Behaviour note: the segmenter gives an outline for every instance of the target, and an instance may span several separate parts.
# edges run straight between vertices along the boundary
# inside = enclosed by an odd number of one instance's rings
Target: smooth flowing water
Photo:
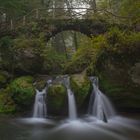
[[[101,122],[97,121],[92,118],[89,117],[81,118],[78,120],[69,121],[65,122],[57,121],[54,119],[41,121],[39,122],[35,121],[31,123],[32,122],[26,122],[21,119],[16,119],[0,118],[0,140],[57,140],[108,140],[140,140],[140,125],[139,121],[134,121],[130,119],[127,119],[122,117],[116,116],[116,117],[109,120],[108,123]],[[55,122],[51,121],[55,120]]]
[[[67,77],[64,79],[64,83],[67,89],[68,99],[68,103],[69,117],[70,120],[74,120],[77,119],[77,113],[75,99],[74,94],[71,89],[70,84],[69,77]]]
[[[111,103],[107,97],[100,91],[98,82],[98,78],[96,77],[92,77],[89,79],[91,79],[93,87],[93,89],[90,100],[89,107],[89,114],[93,115],[95,117],[100,120],[107,122],[107,120],[116,115],[116,113]]]
[[[76,109],[75,98],[73,92],[72,93],[71,89],[67,89],[68,95],[68,101],[69,105],[68,103],[69,109],[69,119],[71,119],[72,120],[77,119],[77,113]]]
[[[47,110],[46,101],[47,87],[46,87],[41,91],[40,91],[36,89],[36,94],[34,106],[33,114],[33,118],[46,118],[47,116]]]
[[[89,106],[89,114],[79,118],[77,116],[76,106],[75,101],[74,94],[70,87],[69,77],[66,76],[64,79],[64,83],[67,89],[68,97],[68,103],[69,115],[68,119],[60,120],[56,118],[52,118],[48,119],[46,118],[47,114],[47,110],[45,102],[46,97],[47,93],[47,87],[43,90],[41,92],[37,90],[36,99],[35,97],[34,113],[33,118],[14,119],[10,119],[3,117],[0,118],[0,140],[57,140],[113,140],[140,140],[140,120],[139,122],[140,114],[138,120],[134,120],[125,118],[120,116],[117,116],[110,102],[106,96],[99,90],[98,82],[98,78],[94,77],[90,78],[93,83],[93,91],[91,95]]]

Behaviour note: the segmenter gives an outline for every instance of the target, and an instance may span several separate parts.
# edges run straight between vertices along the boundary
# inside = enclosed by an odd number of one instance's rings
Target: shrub
[[[27,107],[33,103],[34,96],[35,94],[35,90],[32,84],[33,80],[33,78],[29,76],[24,76],[26,77],[20,77],[11,82],[10,86],[11,90],[11,94],[12,98],[19,107],[20,109],[20,107],[22,108],[26,107],[25,108]]]

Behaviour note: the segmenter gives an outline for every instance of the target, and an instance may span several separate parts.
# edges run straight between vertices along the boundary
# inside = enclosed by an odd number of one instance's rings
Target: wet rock
[[[84,104],[87,98],[91,92],[92,88],[92,87],[91,83],[89,79],[85,74],[86,73],[82,73],[80,74],[76,74],[72,75],[70,79],[71,87],[73,91],[75,94],[76,102],[78,106],[78,108],[81,108]]]
[[[64,85],[59,83],[55,83],[57,84],[54,84],[50,86],[49,85],[47,96],[47,102],[48,114],[55,115],[66,115],[67,113],[67,91]]]
[[[138,63],[137,63],[132,67],[131,72],[131,77],[133,82],[140,85],[140,62]]]
[[[127,49],[122,52],[121,56],[117,53],[112,52],[107,55],[103,57],[103,60],[98,61],[96,72],[96,75],[99,76],[100,81],[99,84],[101,89],[111,100],[117,109],[121,111],[131,111],[129,112],[135,111],[139,111],[140,107],[140,102],[139,104],[140,98],[140,93],[139,95],[140,87],[140,78],[139,74],[140,70],[140,66],[139,62],[140,58],[138,52],[139,52],[139,48],[138,48],[130,54],[129,55]]]

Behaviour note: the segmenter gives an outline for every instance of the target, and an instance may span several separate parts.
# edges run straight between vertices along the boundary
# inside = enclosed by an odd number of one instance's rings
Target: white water
[[[111,104],[106,96],[99,90],[98,85],[98,80],[96,77],[92,77],[91,80],[93,83],[93,88],[94,88],[90,99],[89,112],[93,116],[86,116],[82,118],[77,118],[77,114],[75,101],[74,94],[71,89],[70,86],[69,77],[65,77],[67,78],[64,78],[64,83],[62,82],[66,86],[68,95],[69,115],[69,119],[61,122],[57,123],[57,121],[51,119],[51,120],[44,118],[47,114],[47,107],[44,113],[43,104],[44,104],[46,108],[45,101],[47,88],[47,87],[41,92],[37,91],[34,110],[34,118],[28,118],[20,119],[20,126],[27,123],[34,127],[35,126],[34,124],[39,127],[35,127],[35,129],[33,129],[33,135],[29,138],[27,139],[37,140],[41,140],[39,139],[46,140],[46,139],[53,140],[49,138],[48,139],[47,135],[52,136],[53,139],[60,139],[65,140],[63,139],[70,140],[79,140],[77,139],[83,140],[85,139],[90,140],[94,138],[96,140],[139,140],[137,135],[140,131],[140,128],[139,121],[135,121],[118,116],[115,115],[115,112]],[[53,126],[53,130],[51,126],[48,130],[47,129],[47,125]],[[104,118],[106,117],[108,123],[104,123],[105,119]],[[51,81],[48,81],[48,86],[51,85]],[[40,101],[42,105],[40,107]],[[46,127],[40,127],[40,125]],[[39,113],[41,112],[41,109],[43,113]]]
[[[93,83],[92,82],[93,86],[93,90],[90,101],[89,106],[89,113],[96,117],[98,119],[103,121],[107,121],[110,118],[116,115],[115,111],[114,110],[112,105],[109,100],[100,90],[98,86],[98,78],[96,77],[92,77],[91,80]]]
[[[34,105],[33,118],[46,118],[47,114],[47,109],[45,101],[46,99],[47,87],[45,87],[46,88],[41,91],[41,92],[37,90],[36,89],[36,94],[35,101]]]
[[[74,120],[77,119],[77,113],[75,99],[74,94],[71,89],[70,86],[69,76],[68,78],[67,76],[64,80],[65,85],[66,85],[68,97],[68,104],[69,114],[69,118],[70,120]]]
[[[77,118],[77,114],[76,107],[75,98],[73,92],[72,93],[71,89],[67,89],[68,96],[68,100],[69,112],[69,119],[73,120]]]

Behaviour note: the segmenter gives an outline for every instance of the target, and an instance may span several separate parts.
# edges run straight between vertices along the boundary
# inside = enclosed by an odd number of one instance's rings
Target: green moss
[[[100,79],[100,87],[103,92],[109,97],[110,97],[116,107],[123,109],[124,108],[139,109],[140,107],[138,100],[140,100],[140,96],[139,92],[140,90],[140,86],[132,81],[131,71],[135,64],[140,61],[140,57],[139,52],[140,52],[140,48],[139,46],[140,42],[139,37],[140,39],[140,33],[136,32],[127,31],[123,31],[117,28],[111,28],[109,32],[106,34],[106,38],[108,43],[108,47],[104,50],[104,52],[99,58],[96,64],[96,74]]]
[[[100,76],[100,87],[103,92],[110,98],[117,108],[122,109],[133,109],[131,108],[135,109],[139,109],[140,107],[139,101],[140,99],[140,93],[139,95],[140,88],[139,86],[135,86],[130,80],[126,81],[129,83],[124,83],[126,82],[124,81],[120,78],[119,78],[120,80],[118,81],[115,76],[107,76],[108,74],[104,72],[100,73],[99,78]],[[126,84],[130,83],[132,84],[128,85]]]
[[[35,82],[37,83],[35,85],[36,89],[38,89],[40,91],[44,89],[46,85],[46,80],[41,79]]]
[[[24,76],[26,77],[20,77],[11,82],[11,84],[10,85],[12,98],[19,107],[27,107],[32,104],[35,93],[35,90],[32,84],[33,80],[33,78],[29,76]]]
[[[125,89],[124,88],[121,84],[120,86],[120,83],[115,82],[111,81],[111,79],[110,78],[105,75],[107,74],[102,74],[104,73],[100,74],[100,78],[99,76],[100,80],[100,86],[103,91],[107,91],[107,94],[112,95],[112,96],[115,95],[120,92],[124,92]]]
[[[50,86],[48,90],[47,98],[48,110],[50,110],[50,112],[54,114],[58,114],[62,112],[63,108],[65,105],[66,100],[67,98],[66,99],[67,93],[66,88],[61,84],[57,84]]]
[[[86,99],[86,98],[89,94],[92,88],[90,80],[83,74],[74,74],[76,75],[72,75],[70,79],[71,85],[71,87],[75,94],[77,105],[78,103],[78,107],[79,107],[83,104]]]
[[[11,97],[10,92],[10,88],[7,88],[0,91],[0,114],[10,114],[15,112],[16,110],[16,106],[14,102]]]

